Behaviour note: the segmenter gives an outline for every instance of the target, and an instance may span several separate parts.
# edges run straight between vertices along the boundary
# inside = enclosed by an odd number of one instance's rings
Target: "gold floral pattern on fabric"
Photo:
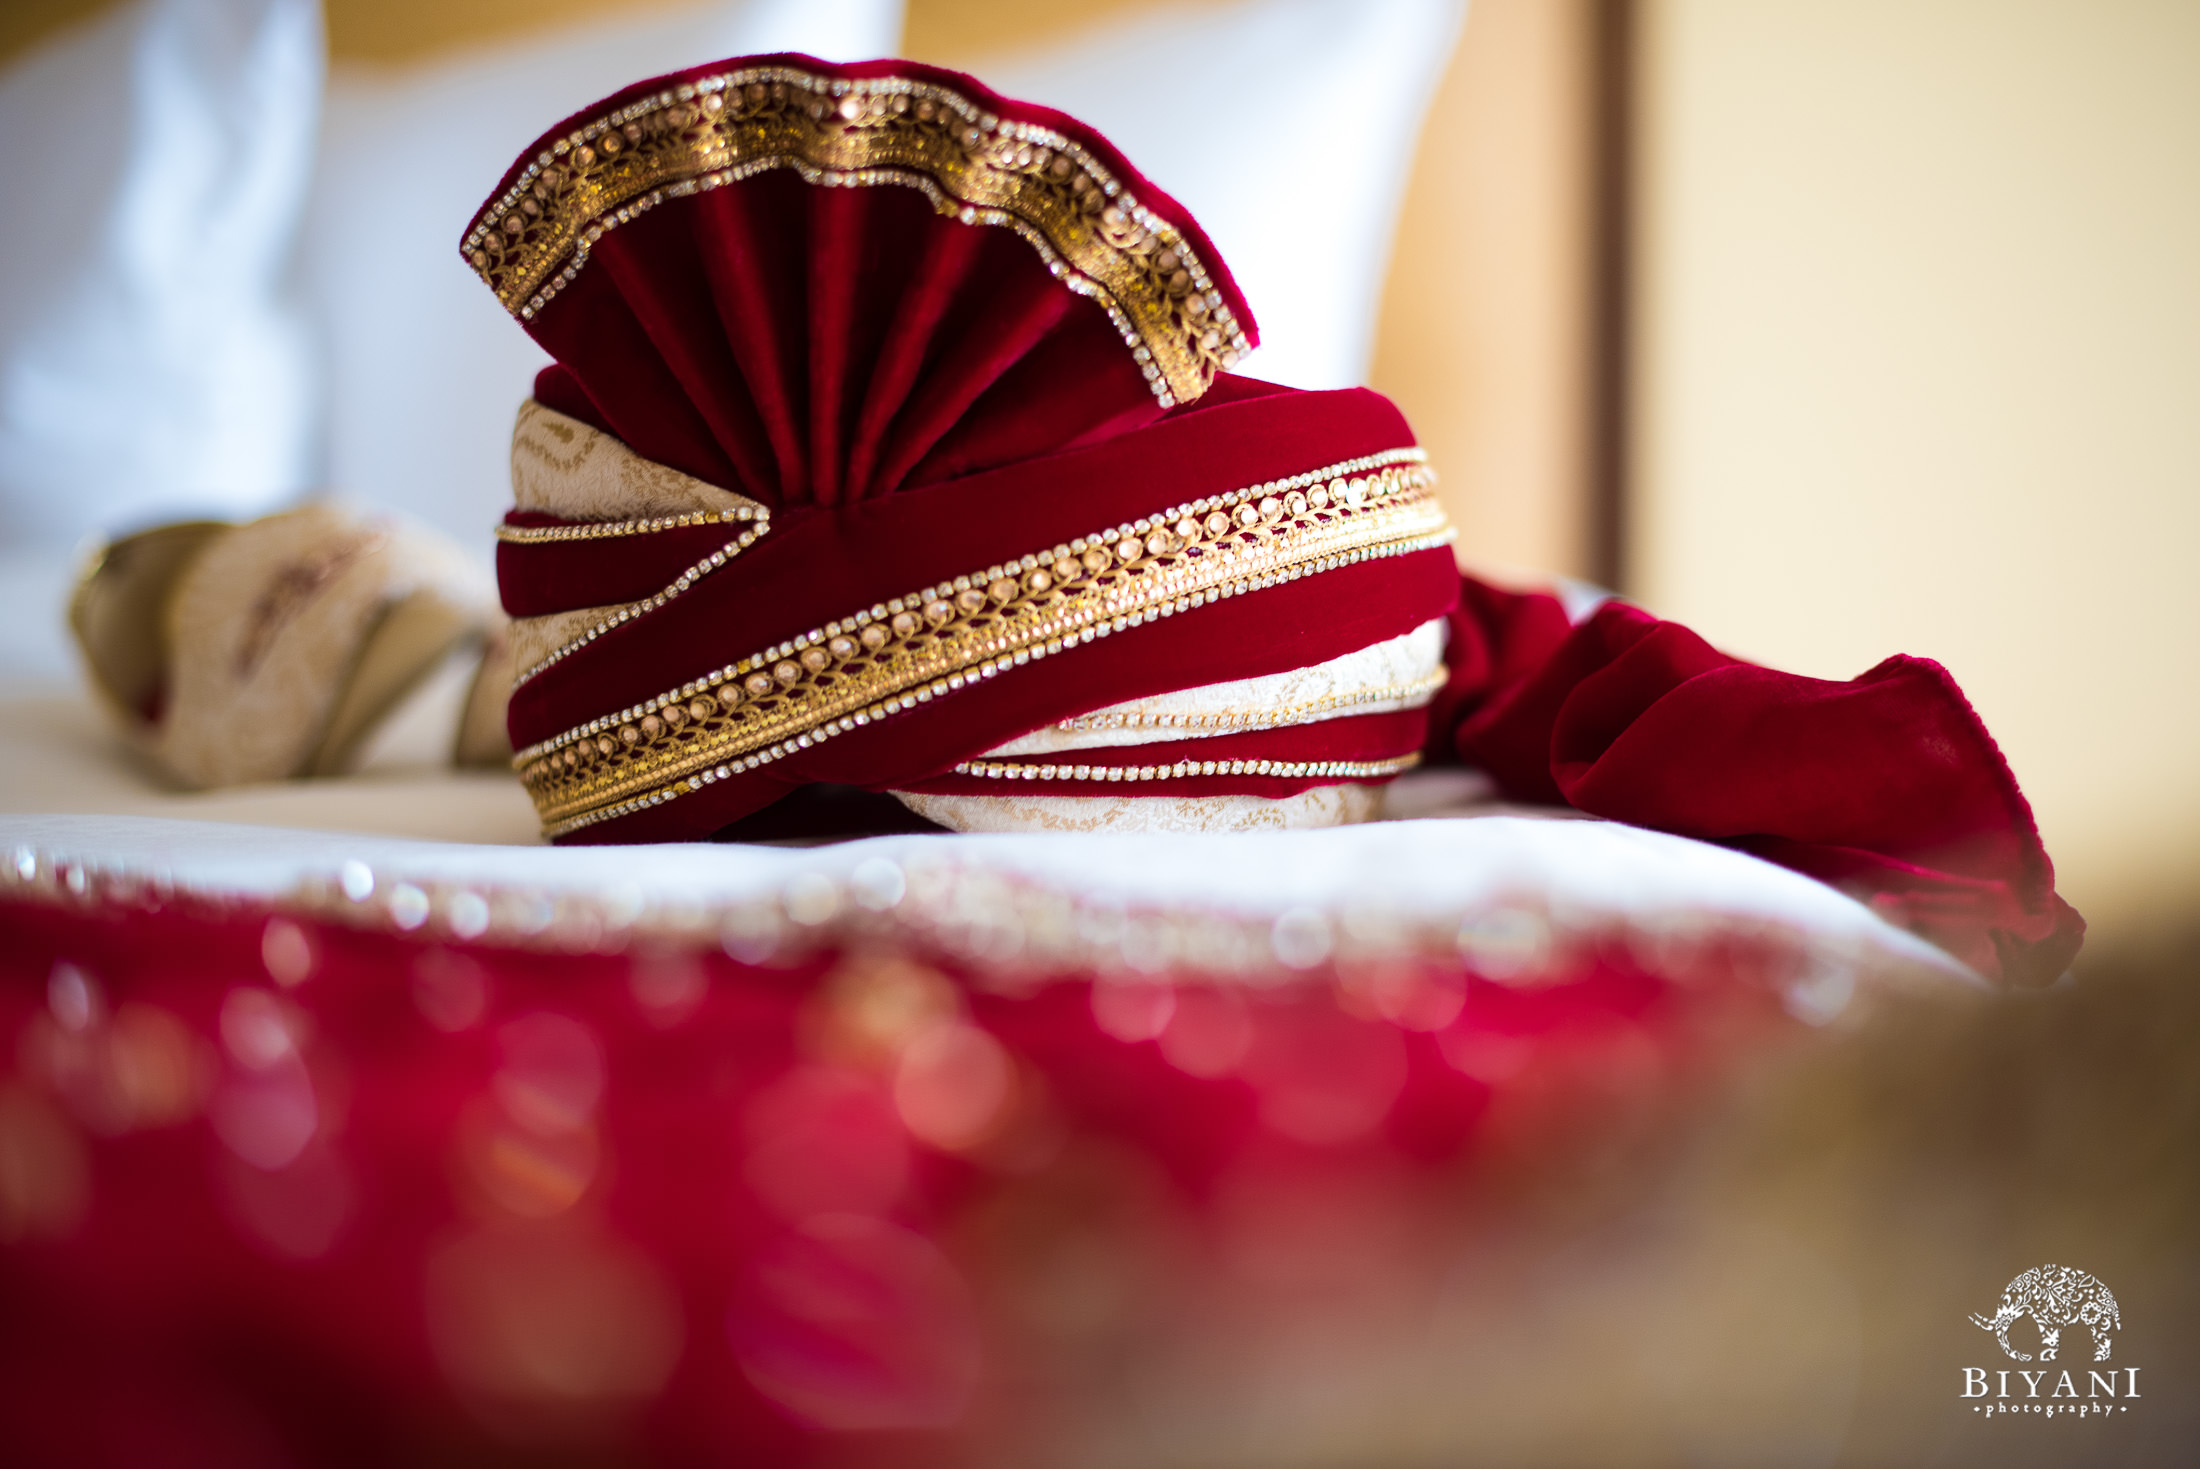
[[[639,811],[1068,648],[1222,599],[1361,562],[1448,544],[1454,535],[1432,493],[1433,480],[1420,449],[1397,449],[1203,499],[875,605],[519,752],[513,759],[551,837]]]
[[[1445,619],[1437,618],[1406,634],[1319,663],[1272,674],[1179,689],[1125,701],[1028,732],[983,752],[983,758],[997,759],[1101,748],[1116,748],[1311,723],[1329,719],[1425,706],[1444,682]]]
[[[770,507],[638,455],[615,437],[528,398],[517,411],[512,448],[512,476],[517,509],[556,516],[561,524],[530,526],[500,523],[494,532],[499,541],[522,546],[645,535],[698,526],[736,526],[728,540],[684,570],[659,592],[636,601],[516,619],[513,625],[516,673],[510,686],[516,688],[589,641],[667,603],[770,532]]]
[[[769,512],[761,503],[639,455],[614,436],[529,398],[521,404],[515,419],[511,458],[513,496],[517,510],[547,513],[569,523],[642,525],[694,514],[715,515],[719,520],[753,518]]]
[[[463,255],[511,313],[529,320],[580,273],[601,236],[657,205],[779,168],[793,169],[812,185],[844,188],[896,183],[923,191],[939,211],[964,222],[1010,228],[1034,247],[1058,280],[1106,309],[1163,407],[1195,400],[1251,346],[1218,285],[1176,226],[1143,207],[1104,165],[1074,141],[1048,128],[996,116],[950,88],[906,78],[841,79],[770,65],[692,81],[633,102],[554,141],[478,217],[462,243]]]

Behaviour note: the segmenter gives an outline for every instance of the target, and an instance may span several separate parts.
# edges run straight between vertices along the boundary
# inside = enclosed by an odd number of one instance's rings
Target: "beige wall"
[[[1429,449],[1466,563],[1510,579],[1590,574],[1589,465],[1589,17],[1589,0],[1472,0],[1457,55],[1432,106],[1404,204],[1379,324],[1370,383],[1396,399]]]
[[[1948,664],[1996,734],[2033,801],[2068,896],[2108,931],[2195,905],[2200,869],[2200,4],[2105,0],[1646,0],[1643,41],[1634,591],[1737,652],[1824,677],[1846,677],[1899,650]]]

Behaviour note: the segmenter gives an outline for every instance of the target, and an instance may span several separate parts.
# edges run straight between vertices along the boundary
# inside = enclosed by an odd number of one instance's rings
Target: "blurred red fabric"
[[[1262,988],[1085,972],[1002,989],[933,956],[793,944],[758,962],[607,936],[613,954],[506,948],[324,923],[256,903],[0,901],[0,1429],[11,1465],[711,1462],[914,1465],[1046,1430],[1050,1393],[1078,1390],[1074,1361],[1195,1298],[1199,1274],[1260,1246],[1228,1201],[1257,1177],[1274,1224],[1352,1201],[1339,1175],[1383,1177],[1381,1227],[1440,1228],[1494,1102],[1636,1107],[1786,1028],[1777,983],[1796,969],[1798,935],[1727,928],[1655,963],[1623,934],[1571,934],[1492,980],[1466,960],[1310,975]],[[1065,1339],[1034,1292],[1062,1267],[1082,1248],[1190,1250],[1191,1278],[1153,1281]]]

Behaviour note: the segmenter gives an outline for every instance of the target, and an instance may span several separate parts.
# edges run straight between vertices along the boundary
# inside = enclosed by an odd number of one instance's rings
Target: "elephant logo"
[[[1991,1318],[1975,1314],[1968,1317],[1976,1326],[1993,1333],[2006,1355],[2017,1361],[2033,1360],[2031,1355],[2011,1347],[2009,1329],[2020,1317],[2031,1316],[2041,1338],[2040,1361],[2055,1360],[2062,1328],[2081,1324],[2090,1331],[2094,1347],[2093,1361],[2104,1362],[2111,1358],[2112,1332],[2122,1329],[2118,1306],[2106,1286],[2093,1276],[2074,1268],[2049,1264],[2025,1271],[2006,1286],[1999,1305]]]

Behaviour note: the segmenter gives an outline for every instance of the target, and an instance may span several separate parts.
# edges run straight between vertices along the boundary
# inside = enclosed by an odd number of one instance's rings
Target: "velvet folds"
[[[849,504],[1022,459],[1152,422],[1162,411],[1103,309],[1062,289],[1028,245],[1007,230],[975,229],[938,215],[922,194],[907,188],[815,189],[788,173],[770,173],[645,216],[601,241],[589,266],[531,332],[564,366],[550,369],[549,402],[585,402],[600,423],[645,456],[775,506]]]
[[[1097,440],[1153,421],[1165,410],[1125,329],[1090,291],[1073,290],[1056,241],[1042,251],[1029,224],[955,206],[956,181],[984,162],[1055,184],[1093,168],[1088,239],[1103,234],[1149,262],[1167,254],[1158,289],[1195,267],[1213,288],[1196,310],[1258,341],[1251,313],[1197,223],[1090,128],[1053,110],[1003,98],[963,74],[896,60],[836,66],[792,54],[720,62],[637,84],[558,124],[512,167],[498,193],[506,196],[546,159],[571,176],[588,126],[627,115],[628,160],[663,141],[664,114],[635,109],[724,76],[788,71],[840,88],[880,78],[964,100],[997,126],[871,144],[892,166],[843,172],[812,166],[802,152],[843,155],[881,121],[846,98],[847,122],[822,94],[821,119],[800,135],[774,134],[786,149],[746,176],[679,179],[694,191],[609,212],[537,183],[527,234],[577,210],[601,228],[579,269],[542,308],[522,312],[522,324],[557,360],[537,389],[544,403],[604,427],[641,455],[777,507],[849,504]],[[1177,242],[1171,247],[1128,219],[1102,223],[1101,205],[1131,199]],[[1054,158],[998,129],[1043,129],[1077,151]],[[725,125],[743,105],[738,85],[701,100],[723,104]]]
[[[509,707],[514,746],[538,745],[607,715],[633,719],[714,671],[888,602],[1210,497],[1413,444],[1403,418],[1371,392],[1293,393],[1211,371],[1231,344],[1206,326],[1251,318],[1198,226],[1091,131],[1060,115],[1000,99],[968,78],[893,61],[838,68],[782,56],[724,63],[633,87],[559,126],[515,167],[468,239],[476,266],[559,361],[536,384],[541,402],[616,436],[636,453],[770,506],[769,534],[715,567],[725,528],[499,546],[499,583],[515,617],[655,603],[523,679]],[[1424,546],[1114,623],[1107,637],[935,688],[923,702],[816,741],[569,834],[584,842],[698,839],[810,782],[985,794],[1006,781],[954,768],[1038,726],[1127,699],[1313,665],[1450,614],[1449,685],[1430,710],[1077,757],[1100,764],[1384,759],[1414,749],[1486,769],[1507,795],[1736,846],[1854,892],[1987,974],[2051,981],[2074,955],[2084,924],[2059,898],[2029,810],[1990,736],[1939,665],[1898,657],[1845,684],[1781,675],[1720,654],[1686,630],[1615,602],[1575,627],[1553,597],[1508,594],[1459,576],[1444,548]],[[499,272],[573,217],[595,222],[557,279],[522,303]],[[748,161],[643,194],[632,164],[723,160],[745,146]],[[927,87],[979,106],[948,135],[904,127]],[[1236,774],[1195,788],[1286,795],[1313,780]],[[818,162],[905,144],[890,168],[839,172]],[[992,213],[955,202],[977,176],[1007,181]],[[747,80],[706,97],[698,87],[731,68]],[[805,72],[775,103],[772,66]],[[1156,365],[1178,347],[1197,373]]]
[[[1431,756],[1480,767],[1514,800],[1567,805],[1596,815],[1733,846],[1840,887],[1984,973],[2027,984],[2048,984],[2064,972],[2083,939],[2084,921],[2054,890],[2054,874],[2030,810],[1998,748],[1945,669],[1929,660],[1895,656],[1847,683],[1819,680],[1760,668],[1719,652],[1686,628],[1612,601],[1575,626],[1553,596],[1504,592],[1468,578],[1451,620],[1450,683],[1433,709]]]
[[[556,637],[557,657],[521,673],[508,713],[515,746],[573,763],[618,738],[656,738],[725,704],[729,665],[764,656],[775,671],[852,618],[931,587],[995,585],[1086,537],[1152,534],[1148,521],[1200,499],[1410,450],[1412,434],[1391,405],[1369,393],[1292,394],[1221,371],[1258,340],[1249,310],[1198,224],[1083,123],[994,93],[969,77],[894,60],[838,67],[796,55],[719,62],[630,87],[558,124],[510,169],[461,245],[468,261],[555,361],[535,387],[542,404],[611,435],[640,457],[759,501],[772,512],[760,539],[712,526],[499,546],[499,580],[513,616],[577,618]],[[622,787],[579,816],[544,819],[564,839],[606,841],[698,838],[810,782],[907,789],[1034,727],[1125,699],[1321,663],[1441,617],[1457,593],[1449,559],[1430,532],[1262,573],[1151,605],[1122,605],[1063,639],[997,659],[938,678],[906,706],[799,728],[756,758],[708,764],[692,730],[678,776]],[[1422,744],[1417,714],[1378,741],[1392,761]],[[1326,730],[1301,755],[1263,754],[1262,767],[1334,760]],[[1344,505],[1302,523],[1341,530]]]
[[[857,504],[780,511],[768,535],[671,601],[598,638],[519,685],[511,701],[510,728],[520,749],[698,678],[712,669],[887,599],[1210,495],[1411,444],[1411,432],[1390,402],[1365,390],[1290,394],[1230,380],[1207,401],[1102,444]],[[577,841],[694,840],[811,782],[908,789],[1030,729],[1126,699],[1308,666],[1405,633],[1449,610],[1459,584],[1448,550],[1438,547],[1334,569],[1127,628],[817,745],[781,761],[573,834]],[[724,532],[709,525],[653,536],[499,546],[499,574],[507,609],[520,616],[601,605],[660,588]],[[1422,743],[1418,711],[1381,754],[1405,754]],[[1338,760],[1323,732],[1301,754],[1263,751],[1276,759]],[[1267,778],[1247,777],[1222,787],[1272,793]]]
[[[1306,667],[1402,634],[1441,612],[1456,594],[1458,578],[1448,551],[1438,547],[1388,561],[1349,567],[1127,630],[1016,670],[1014,676],[969,683],[959,691],[661,805],[581,829],[563,840],[579,844],[701,839],[800,786],[817,783],[856,785],[871,789],[936,789],[927,780],[1019,734],[1114,703],[1178,689]],[[1322,781],[1279,782],[1250,775],[1200,781],[1199,792],[1282,795]],[[1297,737],[1292,751],[1268,750],[1279,759],[1331,759],[1323,724],[1277,732]],[[1386,753],[1403,753],[1419,744],[1419,735],[1386,745]]]

